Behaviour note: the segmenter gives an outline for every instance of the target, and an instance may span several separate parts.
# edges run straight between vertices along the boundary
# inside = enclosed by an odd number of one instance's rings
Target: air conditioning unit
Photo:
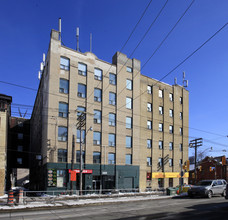
[[[65,92],[64,88],[60,88],[59,91],[61,93],[65,93]]]

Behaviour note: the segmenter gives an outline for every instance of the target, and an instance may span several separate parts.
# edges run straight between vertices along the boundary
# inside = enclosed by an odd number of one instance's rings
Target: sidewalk
[[[122,194],[105,196],[101,195],[99,196],[95,195],[83,196],[67,196],[49,197],[51,196],[43,197],[34,197],[34,200],[29,198],[23,198],[29,201],[27,203],[26,205],[19,205],[15,204],[14,206],[9,206],[5,203],[0,202],[0,212],[15,211],[24,211],[40,209],[61,208],[69,207],[73,207],[89,205],[95,205],[115,203],[129,202],[138,201],[160,199],[169,199],[175,196],[169,196],[162,194],[162,195],[147,193],[142,193],[132,194],[126,193],[128,194]]]

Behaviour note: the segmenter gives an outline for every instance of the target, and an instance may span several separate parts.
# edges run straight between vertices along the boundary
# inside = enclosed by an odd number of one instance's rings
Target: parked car
[[[210,198],[214,195],[219,195],[226,196],[226,184],[227,184],[225,180],[202,180],[196,185],[191,187],[188,191],[188,196],[191,197],[198,196],[202,196]]]
[[[225,199],[228,199],[228,182],[226,185],[226,192]]]

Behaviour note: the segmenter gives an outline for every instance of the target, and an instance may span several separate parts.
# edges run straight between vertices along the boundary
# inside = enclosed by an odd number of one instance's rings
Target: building
[[[9,118],[11,114],[11,106],[12,98],[13,97],[2,94],[0,94],[0,195],[4,195],[6,184],[6,174],[7,158],[7,154],[8,136],[8,130]]]
[[[42,73],[31,119],[31,150],[34,154],[31,158],[31,184],[35,190],[62,190],[69,189],[70,185],[69,169],[71,169],[72,149],[75,145],[74,169],[80,169],[80,135],[82,140],[83,184],[83,189],[116,189],[131,188],[143,190],[161,188],[178,185],[183,165],[188,158],[188,92],[184,87],[177,85],[169,85],[148,77],[141,74],[141,62],[136,59],[130,59],[124,54],[117,52],[113,57],[112,63],[101,60],[90,52],[82,53],[61,45],[59,32],[52,29],[49,48]],[[86,116],[81,133],[77,119],[84,112]],[[78,173],[73,187],[78,189],[80,181]],[[183,173],[185,183],[189,173]],[[75,134],[75,141],[72,140]]]

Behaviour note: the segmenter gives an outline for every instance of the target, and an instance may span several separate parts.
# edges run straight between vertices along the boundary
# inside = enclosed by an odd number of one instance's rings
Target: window
[[[163,141],[159,141],[159,149],[163,149]]]
[[[101,111],[97,110],[94,110],[94,123],[96,124],[100,124],[101,122]]]
[[[66,103],[59,102],[59,117],[67,118],[68,116],[68,104]]]
[[[159,131],[162,132],[163,130],[163,123],[159,123]]]
[[[183,98],[181,96],[180,98],[179,101],[180,99],[180,104],[183,104]]]
[[[67,141],[67,136],[68,132],[67,127],[59,126],[58,129],[58,141],[65,141],[63,142]]]
[[[67,150],[65,149],[58,149],[58,162],[67,162]]]
[[[23,150],[23,146],[19,145],[17,147],[17,151],[22,152]]]
[[[132,73],[132,68],[130,67],[126,67],[126,71]]]
[[[95,88],[94,91],[94,101],[101,102],[102,98],[102,93],[101,89]]]
[[[151,112],[152,110],[152,104],[151,103],[147,103],[147,111]]]
[[[159,188],[164,188],[164,179],[162,178],[158,178],[158,184]]]
[[[115,140],[116,142],[115,138],[116,140],[115,134],[109,134],[109,146],[114,147],[115,145]]]
[[[147,121],[147,128],[151,130],[152,128],[152,121],[148,120]]]
[[[131,165],[132,163],[132,155],[130,154],[126,154],[125,157],[125,164],[127,165]]]
[[[180,112],[180,120],[184,119],[183,118],[183,114],[184,113]]]
[[[126,97],[126,108],[128,109],[132,109],[132,98],[128,97]]]
[[[80,163],[81,159],[80,158],[80,150],[79,150],[77,151],[76,152],[76,163]],[[85,162],[85,151],[82,151],[82,164],[86,163]]]
[[[23,138],[23,133],[18,133],[18,135],[17,135],[19,140],[22,140]]]
[[[77,129],[77,137],[76,142],[79,143],[80,143],[80,138],[81,134],[80,129]],[[85,130],[82,130],[82,138],[81,139],[82,143],[85,143]]]
[[[173,159],[171,157],[169,160],[169,166],[172,167],[173,165]]]
[[[95,68],[94,71],[94,79],[98,80],[102,80],[102,70]]]
[[[164,166],[163,165],[163,158],[159,158],[158,161],[159,168],[160,167]]]
[[[147,172],[147,181],[151,181],[151,173],[149,172]]]
[[[86,76],[87,74],[87,65],[82,63],[78,63],[78,74],[81,75]]]
[[[152,158],[151,157],[147,157],[147,166],[151,166],[152,164]]]
[[[183,130],[184,129],[180,128],[180,135],[183,135]]]
[[[172,134],[173,134],[174,130],[172,125],[170,125],[169,128],[169,133]]]
[[[162,98],[163,96],[163,90],[159,89],[159,97]]]
[[[126,148],[132,148],[132,137],[130,136],[126,136]]]
[[[101,162],[101,153],[99,152],[93,152],[93,163],[96,164],[100,164]]]
[[[173,187],[173,178],[169,178],[169,187]]]
[[[57,187],[66,187],[67,183],[67,178],[66,177],[67,175],[66,170],[57,170]]]
[[[78,84],[78,97],[85,98],[86,98],[86,85],[82,84]]]
[[[131,129],[132,127],[132,118],[130,117],[126,117],[126,128]]]
[[[69,70],[70,64],[70,60],[68,58],[60,57],[60,68],[65,70]]]
[[[148,94],[152,94],[152,86],[148,85],[147,88],[147,92]]]
[[[183,151],[183,144],[180,144],[179,147],[180,151]]]
[[[169,150],[172,151],[173,149],[173,142],[169,142]]]
[[[108,153],[108,164],[115,164],[115,154],[113,153]]]
[[[169,109],[169,115],[172,119],[173,117],[173,109]]]
[[[99,132],[94,131],[93,134],[93,144],[96,145],[100,145],[101,143],[101,133]]]
[[[113,85],[116,85],[116,75],[112,73],[109,73],[109,83]]]
[[[114,105],[116,105],[116,94],[111,92],[109,92],[109,104]]]
[[[126,87],[128,90],[132,90],[132,80],[128,79],[126,81]]]
[[[60,79],[59,86],[59,92],[62,93],[68,94],[69,90],[69,81],[64,79]]]
[[[163,113],[163,107],[161,106],[159,106],[159,114],[162,115]]]
[[[180,159],[179,162],[179,166],[182,166],[182,159]]]
[[[81,106],[78,106],[77,109],[77,116],[80,116],[82,112],[85,112],[86,110],[86,108]]]
[[[109,113],[109,125],[111,126],[115,126],[116,124],[116,114],[112,113]]]
[[[151,139],[147,139],[147,148],[151,148],[152,146],[152,140]]]
[[[17,164],[22,165],[22,158],[17,158]]]
[[[173,94],[171,92],[169,95],[169,100],[172,101],[173,101]]]

